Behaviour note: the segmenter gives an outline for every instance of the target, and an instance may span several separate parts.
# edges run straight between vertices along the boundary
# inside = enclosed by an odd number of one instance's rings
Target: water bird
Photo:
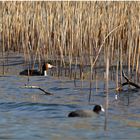
[[[50,69],[54,67],[57,67],[48,63],[44,63],[42,66],[42,72],[37,70],[32,70],[34,69],[30,70],[32,69],[26,69],[20,72],[19,74],[22,75],[35,76],[42,76],[40,75],[45,76],[47,76],[47,72],[49,68]]]
[[[42,67],[42,74],[45,76],[47,76],[47,73],[48,69],[54,68],[55,66],[48,63],[44,63]]]
[[[68,114],[68,117],[91,117],[98,114],[102,111],[103,112],[105,112],[104,107],[103,109],[102,105],[95,105],[93,109],[94,110],[79,110],[73,111]]]
[[[26,69],[22,71],[18,74],[21,75],[34,76],[40,76],[41,74],[41,72],[37,70]]]

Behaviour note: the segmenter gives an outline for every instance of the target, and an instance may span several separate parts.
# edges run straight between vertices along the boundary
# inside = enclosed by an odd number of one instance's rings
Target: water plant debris
[[[38,86],[34,86],[26,85],[21,87],[23,88],[34,89],[38,89],[45,93],[45,95],[51,95],[53,94],[46,91]]]

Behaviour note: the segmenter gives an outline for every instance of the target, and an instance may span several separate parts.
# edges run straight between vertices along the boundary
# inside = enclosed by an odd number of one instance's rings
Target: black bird
[[[79,110],[73,111],[68,114],[68,117],[91,117],[98,114],[102,111],[103,112],[105,112],[104,107],[103,109],[102,105],[94,105],[96,106],[92,109],[94,110]]]

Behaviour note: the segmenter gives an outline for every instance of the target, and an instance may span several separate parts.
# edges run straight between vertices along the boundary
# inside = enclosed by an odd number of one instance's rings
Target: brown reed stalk
[[[5,26],[6,25],[2,24],[2,32],[1,37],[2,35],[2,42],[3,40],[2,45],[2,52],[3,64],[3,68],[2,73],[4,76],[5,72],[5,59],[4,61],[5,57],[5,38],[4,34],[5,30]],[[4,14],[5,14],[3,9],[2,12],[2,22],[4,22]]]
[[[123,25],[120,25],[118,26],[109,32],[105,37],[102,44],[101,45],[95,59],[93,63],[92,62],[92,67],[93,67],[98,59],[99,56],[103,46],[104,45],[106,40],[110,35],[112,33],[120,27]]]
[[[116,67],[116,89],[118,89],[119,85],[119,76],[118,78],[119,74],[119,57],[118,59],[119,55],[119,48],[117,53],[118,55],[117,59],[118,57]]]
[[[74,85],[76,88],[76,84],[77,72],[77,56],[75,59],[75,63],[74,76]]]
[[[91,53],[89,48],[91,44],[91,50],[95,53],[92,59],[92,67],[102,65],[102,57],[100,54],[102,53],[102,44],[106,44],[111,47],[110,51],[112,52],[110,59],[110,65],[116,65],[117,61],[115,56],[118,49],[121,47],[121,57],[122,64],[128,65],[129,76],[131,76],[131,72],[137,67],[138,70],[138,51],[137,47],[139,44],[139,2],[87,2],[74,2],[70,1],[66,2],[32,2],[34,1],[26,2],[6,2],[2,2],[2,4],[0,11],[1,18],[0,25],[2,27],[1,36],[1,44],[0,44],[5,51],[4,52],[12,50],[16,53],[22,52],[24,54],[25,62],[41,63],[40,60],[47,61],[53,57],[61,62],[61,66],[65,65],[68,61],[70,69],[72,64],[75,57],[77,57],[78,62],[76,63],[80,64],[81,78],[84,78],[85,75],[84,70],[84,66],[88,63],[90,63],[91,55],[86,55]],[[114,27],[118,28],[116,33],[112,30],[113,34],[107,37],[107,35]],[[126,52],[126,57],[122,56]],[[30,44],[31,46],[29,50]],[[106,60],[105,56],[103,56]]]
[[[104,128],[106,131],[108,127],[107,123],[108,125],[108,113],[109,101],[109,97],[108,99],[109,95],[108,96],[109,92],[109,71],[110,63],[109,65],[110,57],[110,47],[107,46],[107,47],[106,51],[107,49],[106,56],[106,76],[105,74],[106,78],[105,76],[106,80],[106,97],[105,110],[105,123]]]
[[[138,48],[138,52],[136,64],[136,72],[137,82],[139,82],[140,80],[140,68],[139,64],[140,54],[140,46]],[[140,42],[138,43],[140,44]]]
[[[120,55],[119,59],[120,57],[119,61],[120,73],[120,83],[122,83],[122,77],[123,65],[123,61],[122,56],[123,58],[122,49],[123,46],[121,44],[120,51],[119,55],[120,53],[119,57]]]

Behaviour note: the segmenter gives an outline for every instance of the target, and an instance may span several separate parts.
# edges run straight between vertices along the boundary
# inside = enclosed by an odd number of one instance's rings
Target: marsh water
[[[5,75],[2,74],[2,70],[1,68],[0,85],[0,139],[10,139],[15,140],[24,139],[37,140],[41,139],[50,140],[91,140],[95,139],[104,140],[117,139],[121,139],[140,140],[140,108],[139,104],[140,100],[140,90],[126,90],[121,92],[117,95],[118,99],[115,99],[116,93],[114,89],[115,87],[115,82],[110,80],[109,85],[109,105],[107,119],[107,123],[105,123],[105,113],[101,113],[99,116],[95,116],[90,118],[68,118],[67,116],[69,112],[78,109],[88,109],[92,110],[94,106],[94,103],[98,104],[102,104],[105,109],[106,98],[106,94],[104,92],[104,81],[100,79],[98,80],[98,84],[93,81],[92,93],[90,105],[88,102],[90,88],[89,81],[85,80],[84,81],[76,80],[76,83],[68,78],[64,77],[51,76],[49,73],[48,76],[20,76],[19,73],[24,66],[19,65],[23,62],[23,57],[14,55],[15,56],[10,57],[9,61],[4,69],[6,73]],[[50,96],[44,94],[41,90],[24,88],[25,84],[32,86],[38,86],[47,91],[54,94]]]
[[[21,139],[30,139],[36,140],[40,139],[53,140],[83,140],[87,139],[90,140],[97,139],[101,140],[116,139],[129,139],[131,140],[140,139],[140,111],[139,107],[140,95],[140,91],[136,90],[126,91],[120,93],[117,100],[115,100],[115,92],[112,90],[110,90],[109,97],[109,105],[107,123],[107,129],[105,129],[105,114],[103,113],[97,117],[85,118],[68,118],[67,116],[69,112],[78,109],[92,109],[94,105],[88,104],[89,86],[89,82],[84,80],[81,87],[81,81],[76,81],[76,86],[75,88],[73,80],[66,79],[53,77],[49,76],[36,76],[30,77],[29,85],[36,85],[53,94],[52,96],[48,96],[43,94],[43,92],[37,89],[27,89],[22,87],[27,83],[27,76],[9,75],[11,76],[1,76],[0,79],[0,139],[14,139],[12,140]],[[92,96],[91,103],[94,102],[105,105],[105,95],[103,92],[104,84],[100,80],[98,87],[98,89],[94,88],[92,90],[93,95]],[[109,88],[112,89],[114,85],[110,81]]]

